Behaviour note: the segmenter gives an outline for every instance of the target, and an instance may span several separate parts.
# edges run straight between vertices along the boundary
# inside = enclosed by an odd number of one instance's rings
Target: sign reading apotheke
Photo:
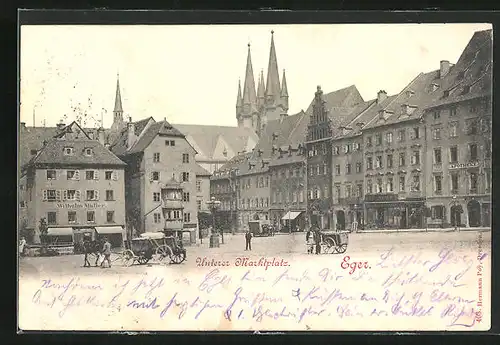
[[[449,165],[449,169],[457,169],[472,168],[479,167],[479,162],[477,161],[472,161],[474,162],[462,163],[453,163]]]
[[[57,208],[70,209],[81,209],[86,208],[84,209],[101,208],[105,208],[106,206],[105,204],[94,202],[87,202],[79,203],[81,202],[77,202],[73,203],[57,203],[56,206]]]

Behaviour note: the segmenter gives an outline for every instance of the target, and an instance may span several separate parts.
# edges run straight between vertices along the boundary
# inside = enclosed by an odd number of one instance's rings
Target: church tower
[[[255,83],[251,58],[250,44],[248,44],[248,50],[246,70],[242,99],[240,92],[241,88],[239,88],[237,103],[237,112],[236,116],[238,121],[238,126],[242,127],[251,128],[256,132],[258,132],[259,116]]]
[[[115,133],[119,133],[124,127],[125,126],[123,116],[123,111],[121,95],[119,80],[119,75],[117,74],[116,94],[115,97],[115,104],[113,112],[113,122],[111,128],[111,132]]]

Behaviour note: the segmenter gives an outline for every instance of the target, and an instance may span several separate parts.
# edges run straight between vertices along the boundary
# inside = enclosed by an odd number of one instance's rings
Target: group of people
[[[307,252],[308,254],[312,254],[315,248],[315,254],[320,254],[321,252],[321,248],[322,236],[319,227],[315,226],[313,227],[306,232],[306,238]]]
[[[100,268],[105,268],[105,263],[107,263],[107,267],[111,269],[111,258],[110,260],[111,252],[111,244],[106,236],[104,237],[102,242],[97,241],[93,241],[89,236],[85,236],[83,241],[84,255],[84,267],[92,267],[88,259],[90,254],[96,255],[96,260],[95,267],[100,263]]]

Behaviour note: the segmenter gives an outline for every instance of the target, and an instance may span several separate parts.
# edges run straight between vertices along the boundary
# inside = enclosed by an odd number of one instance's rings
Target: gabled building
[[[19,217],[25,229],[32,229],[34,236],[33,241],[37,244],[40,240],[39,225],[41,219],[45,219],[48,226],[48,235],[52,242],[69,243],[78,242],[84,232],[95,233],[108,236],[114,247],[121,246],[126,238],[125,228],[124,177],[125,163],[110,151],[100,142],[92,138],[74,121],[71,125],[57,128],[52,138],[43,139],[38,150],[29,153],[28,159],[26,150],[21,149],[19,159],[21,165],[20,188],[22,198]],[[25,127],[21,126],[19,138],[30,137]],[[31,143],[36,146],[35,140]]]
[[[198,166],[195,160],[196,151],[189,143],[184,135],[167,121],[156,122],[153,118],[132,122],[130,118],[126,128],[120,133],[110,149],[127,164],[125,180],[127,219],[128,224],[138,233],[168,230],[167,224],[172,222],[167,215],[183,223],[185,241],[196,243],[198,225],[197,214],[198,210],[197,201],[196,173]],[[173,181],[177,181],[182,188],[182,212],[170,213],[162,212],[164,201],[161,197],[167,185]]]

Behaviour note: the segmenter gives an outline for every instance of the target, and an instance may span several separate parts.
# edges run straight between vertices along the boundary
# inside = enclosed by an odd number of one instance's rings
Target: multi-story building
[[[125,225],[125,207],[124,172],[125,164],[100,142],[92,139],[79,125],[74,122],[67,126],[59,127],[52,139],[42,141],[42,145],[21,168],[20,188],[24,195],[22,208],[19,216],[25,228],[32,230],[35,244],[40,241],[39,224],[44,218],[48,226],[48,235],[52,242],[78,242],[83,232],[90,232],[108,236],[114,247],[121,246],[126,238]],[[26,128],[21,127],[21,139]],[[25,157],[20,157],[21,162],[26,161]]]
[[[451,66],[448,61],[441,61],[441,76],[437,80],[432,101],[426,109],[425,118],[427,124],[427,148],[425,160],[429,170],[425,180],[427,200],[430,211],[429,226],[461,226],[474,227],[491,225],[491,163],[492,75],[492,30],[475,33],[468,45],[455,65]]]
[[[237,205],[239,200],[238,196],[239,192],[238,175],[238,168],[237,168],[239,161],[233,158],[230,163],[226,164],[223,169],[216,171],[212,176],[210,182],[210,196],[221,202],[220,205],[216,212],[216,219],[217,225],[221,227],[224,232],[236,232],[237,230],[238,209]]]
[[[207,203],[210,199],[210,179],[211,173],[204,169],[201,165],[197,164],[194,172],[196,177],[196,200],[198,212],[209,212],[209,208]]]
[[[188,142],[183,134],[166,121],[156,122],[152,117],[144,120],[132,122],[130,118],[126,129],[121,132],[119,137],[111,147],[111,150],[127,164],[126,173],[126,205],[128,222],[138,233],[165,230],[168,220],[161,211],[162,203],[161,193],[166,183],[173,179],[181,183],[183,194],[182,199],[184,212],[174,215],[182,220],[185,235],[189,235],[189,242],[195,243],[198,231],[196,173],[198,166],[194,158],[196,151]]]

